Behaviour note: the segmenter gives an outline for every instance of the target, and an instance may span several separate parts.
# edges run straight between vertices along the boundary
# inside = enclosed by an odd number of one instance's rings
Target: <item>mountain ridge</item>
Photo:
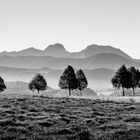
[[[58,43],[55,44],[51,45],[50,45],[46,48],[44,50],[40,50],[33,47],[28,48],[20,51],[7,52],[5,51],[0,53],[0,76],[1,76],[7,81],[17,81],[22,80],[28,82],[33,78],[36,73],[41,73],[47,79],[48,83],[52,87],[58,88],[58,81],[64,70],[68,65],[72,65],[75,70],[79,69],[83,69],[84,72],[88,79],[89,83],[89,87],[93,88],[102,88],[111,87],[110,79],[112,78],[115,72],[121,65],[125,64],[126,66],[127,67],[134,66],[139,69],[140,69],[140,60],[137,60],[132,58],[128,55],[119,49],[111,47],[112,46],[102,46],[93,44],[88,46],[84,49],[78,52],[68,52],[62,44]]]
[[[51,69],[61,69],[61,70],[67,67],[67,65],[71,65],[76,69],[80,69],[78,68],[85,69],[89,69],[102,68],[117,69],[122,65],[124,64],[129,67],[130,66],[134,66],[138,68],[140,68],[140,62],[138,62],[132,59],[128,59],[124,57],[117,54],[109,53],[103,53],[101,54],[97,54],[87,58],[76,58],[78,59],[72,58],[60,58],[49,56],[19,56],[15,57],[9,56],[2,56],[0,59],[0,66],[10,67],[23,68],[30,68],[34,69],[43,67],[47,67]]]
[[[33,47],[32,47],[18,51],[7,52],[7,51],[0,52],[0,56],[11,56],[15,57],[20,56],[49,56],[63,58],[77,58],[75,59],[82,58],[87,58],[97,54],[106,53],[110,53],[117,54],[124,57],[128,59],[133,59],[130,56],[119,49],[111,46],[96,45],[96,44],[89,45],[84,49],[78,52],[70,52],[66,50],[64,46],[60,43],[56,43],[52,45],[50,45],[43,50],[37,49]]]

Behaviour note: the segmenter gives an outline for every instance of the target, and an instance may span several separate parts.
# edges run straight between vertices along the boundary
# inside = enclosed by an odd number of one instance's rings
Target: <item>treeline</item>
[[[122,88],[123,94],[121,95],[125,96],[125,89],[127,89],[132,88],[133,92],[133,95],[135,95],[135,88],[140,87],[140,71],[133,66],[133,67],[128,68],[127,69],[125,65],[122,65],[116,72],[112,79],[111,78],[111,82],[114,88],[118,89]],[[65,69],[63,73],[60,77],[58,85],[61,89],[65,89],[68,90],[69,96],[71,95],[71,91],[77,89],[75,90],[79,90],[81,95],[82,95],[82,93],[81,91],[85,89],[88,85],[88,82],[86,77],[83,71],[84,70],[78,69],[80,70],[76,71],[76,74],[72,66],[68,65],[66,69]],[[43,91],[47,89],[47,82],[45,78],[40,74],[37,74],[31,81],[28,86],[31,91],[33,91],[37,90],[38,94],[39,94],[40,91]],[[6,86],[3,79],[0,76],[0,92],[4,91],[6,88]]]
[[[58,86],[62,89],[67,89],[69,91],[69,95],[71,95],[71,90],[78,89],[80,92],[81,94],[81,91],[87,87],[88,83],[88,82],[84,73],[80,68],[75,74],[73,67],[69,65],[64,71],[62,75],[61,77],[60,75],[60,78]],[[37,91],[39,95],[39,91],[43,91],[46,90],[47,86],[47,83],[43,76],[39,74],[37,74],[32,80],[29,84],[29,89],[33,91],[36,90],[37,90]]]
[[[61,89],[65,89],[69,91],[69,95],[71,95],[71,90],[75,90],[73,89],[79,90],[81,95],[82,95],[82,92],[81,91],[85,89],[87,87],[88,83],[87,79],[83,71],[81,70],[83,69],[79,69],[75,74],[73,67],[69,65],[68,66],[64,71],[62,75],[61,77],[60,75],[60,79],[58,85]],[[35,75],[35,76],[31,81],[28,86],[29,86],[29,90],[34,91],[36,90],[38,93],[39,95],[40,91],[43,91],[47,89],[47,82],[45,78],[40,74],[39,73]],[[3,79],[0,76],[0,92],[4,91],[6,88],[6,86]]]
[[[127,69],[125,65],[122,65],[116,72],[114,76],[111,80],[112,85],[113,83],[114,88],[118,89],[122,88],[123,92],[123,94],[121,95],[125,96],[125,88],[127,89],[132,88],[133,92],[133,95],[135,95],[135,88],[140,87],[140,71],[133,66],[133,67],[128,68]]]

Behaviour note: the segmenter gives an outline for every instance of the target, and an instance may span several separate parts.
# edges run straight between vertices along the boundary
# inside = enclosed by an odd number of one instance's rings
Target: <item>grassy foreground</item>
[[[10,97],[1,95],[0,98],[0,140],[12,140],[16,139],[21,140],[67,140],[124,140],[136,140],[140,139],[140,103],[126,102],[102,101],[98,99],[94,100],[85,99],[63,98],[51,98],[47,97],[45,98],[29,96],[25,97]]]

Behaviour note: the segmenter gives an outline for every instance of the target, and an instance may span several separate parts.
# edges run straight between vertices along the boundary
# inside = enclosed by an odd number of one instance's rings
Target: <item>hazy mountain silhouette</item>
[[[30,48],[19,51],[15,52],[17,51],[10,52],[6,52],[6,51],[0,53],[0,56],[15,56],[13,57],[22,56],[42,56],[42,51],[38,49],[33,48],[35,47],[30,47]]]
[[[20,56],[46,56],[61,57],[69,57],[70,53],[67,51],[66,50],[62,44],[58,43],[55,44],[51,45],[50,45],[45,49],[44,50],[40,50],[33,47],[28,48],[20,51],[7,52],[5,51],[0,53],[0,56],[11,56],[15,57]]]
[[[104,46],[92,44],[92,45],[87,46],[84,50],[80,51],[79,54],[79,56],[85,58],[90,57],[94,55],[107,53],[111,53],[119,55],[128,59],[131,59],[131,57],[125,53],[123,52],[119,49],[109,46]],[[75,54],[74,55],[75,58],[77,54],[78,55],[78,54],[79,53]]]
[[[71,53],[66,50],[62,44],[56,43],[56,44],[48,46],[45,50],[41,50],[33,48],[33,47],[23,50],[16,52],[4,52],[0,53],[0,76],[1,76],[7,81],[18,81],[22,80],[26,82],[28,82],[33,78],[36,73],[41,73],[45,76],[51,87],[58,87],[58,83],[60,75],[61,75],[64,70],[68,65],[72,65],[75,69],[83,69],[89,81],[89,84],[91,88],[98,87],[96,88],[102,87],[106,87],[111,86],[110,80],[114,74],[114,70],[118,69],[121,65],[125,64],[127,67],[134,66],[137,68],[140,68],[140,64],[139,60],[132,59],[131,57],[120,50],[109,46],[90,45],[85,49],[79,52],[73,52]]]
[[[70,53],[66,50],[62,44],[58,43],[57,43],[53,45],[49,45],[44,51],[43,54],[46,56],[60,57],[69,57]]]
[[[103,54],[99,54],[86,58],[82,59],[82,58],[77,59],[71,58],[59,58],[48,56],[24,56],[16,57],[4,56],[0,58],[0,66],[10,67],[23,68],[32,68],[30,69],[36,68],[47,67],[53,69],[63,69],[67,67],[68,65],[72,65],[74,68],[79,69],[79,68],[84,69],[89,69],[102,68],[117,69],[123,64],[125,64],[127,66],[134,66],[138,68],[140,68],[140,63],[132,59],[128,59],[119,55],[111,53],[105,53]]]
[[[128,59],[125,57],[123,57],[119,55],[111,53],[105,53],[103,54],[97,54],[91,57],[89,57],[83,60],[85,61],[81,62],[85,64],[83,65],[88,68],[90,67],[95,68],[106,68],[113,69],[117,69],[123,64],[124,64],[129,67],[130,66],[135,66],[139,68],[140,68],[140,63],[136,61],[135,61],[132,59]]]
[[[5,51],[0,53],[0,56],[15,56],[13,57],[22,56],[50,56],[54,57],[71,58],[87,58],[97,54],[111,53],[116,54],[128,59],[131,59],[131,57],[123,52],[119,49],[109,46],[105,46],[97,45],[94,44],[90,45],[84,49],[79,52],[69,52],[65,49],[63,45],[59,43],[55,43],[57,44],[49,45],[46,49],[42,50],[36,49],[32,47],[27,49],[15,52],[16,51],[12,52],[7,52]]]
[[[53,71],[53,70],[46,67],[36,69],[28,68],[20,68],[10,67],[6,67],[0,66],[0,73],[11,73],[9,72],[14,73],[22,72],[27,73],[46,73],[52,71]]]

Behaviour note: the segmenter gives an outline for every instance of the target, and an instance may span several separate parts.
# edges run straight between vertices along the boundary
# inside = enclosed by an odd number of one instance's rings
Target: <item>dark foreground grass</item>
[[[14,97],[11,98],[0,96],[0,140],[16,140],[14,139],[23,140],[140,140],[140,103],[128,102],[103,101],[98,99],[94,100],[83,99],[63,98],[51,98],[29,97],[20,97],[16,98]]]

